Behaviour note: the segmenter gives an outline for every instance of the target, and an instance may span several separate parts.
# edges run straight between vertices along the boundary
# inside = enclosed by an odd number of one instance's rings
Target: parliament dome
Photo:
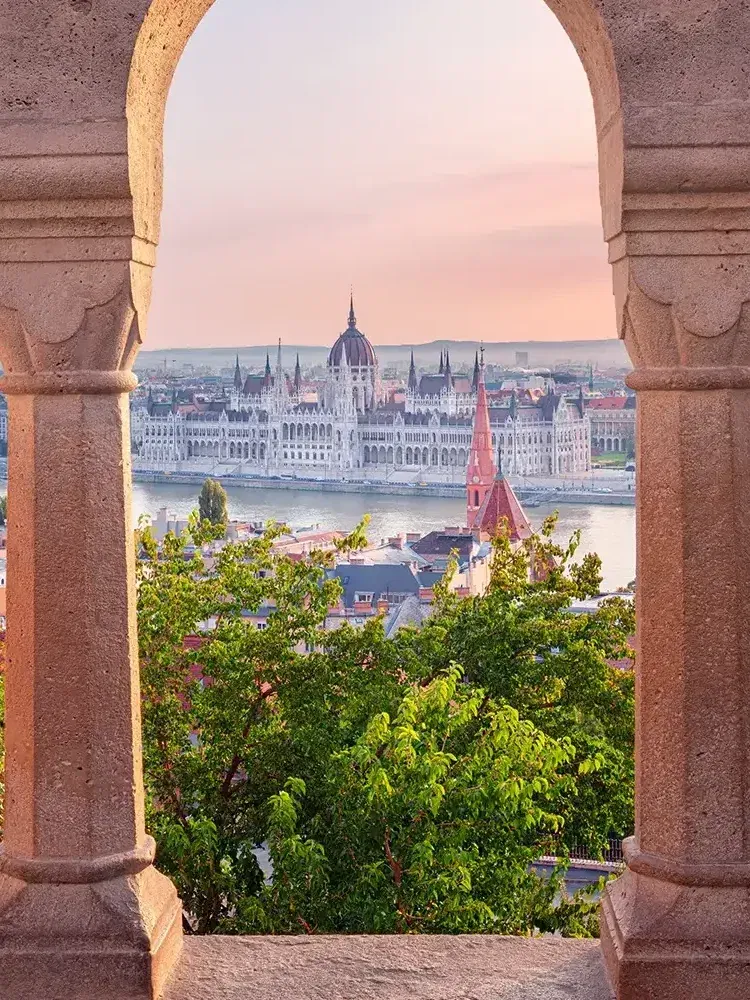
[[[329,367],[339,367],[345,355],[348,366],[358,368],[376,366],[376,359],[374,350],[370,342],[357,328],[352,298],[350,302],[350,310],[348,320],[348,328],[338,337],[329,354],[328,363]]]

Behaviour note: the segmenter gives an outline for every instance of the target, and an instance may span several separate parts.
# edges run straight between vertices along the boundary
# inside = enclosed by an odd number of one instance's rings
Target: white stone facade
[[[418,384],[412,366],[405,404],[383,403],[377,358],[368,341],[357,331],[352,310],[348,330],[338,339],[330,354],[327,380],[319,402],[304,402],[299,387],[299,374],[288,380],[281,364],[281,351],[273,374],[268,364],[264,376],[239,377],[229,397],[202,404],[150,403],[144,408],[134,408],[131,416],[134,468],[145,471],[199,471],[223,475],[296,476],[331,479],[384,478],[398,472],[411,473],[414,480],[460,479],[465,473],[471,441],[476,397],[471,378],[451,376],[449,362],[443,374],[423,376]],[[494,444],[506,473],[524,476],[551,476],[585,472],[590,468],[591,438],[589,421],[580,400],[571,401],[549,393],[535,402],[518,403],[514,394],[507,405],[490,408]]]

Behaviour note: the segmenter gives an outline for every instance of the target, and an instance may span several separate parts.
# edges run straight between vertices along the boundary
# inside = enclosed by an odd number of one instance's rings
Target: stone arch
[[[413,464],[412,453],[412,448],[407,445],[405,456],[406,465],[409,466]]]
[[[737,442],[746,439],[746,418],[726,407],[726,385],[747,377],[748,352],[734,332],[750,283],[736,247],[747,243],[739,224],[735,243],[721,242],[715,203],[747,206],[749,186],[737,161],[737,148],[746,145],[747,96],[736,82],[748,27],[746,4],[733,0],[705,4],[698,19],[678,0],[545,0],[572,38],[590,79],[598,130],[604,230],[613,252],[618,327],[636,366],[629,383],[644,394],[640,438],[659,443],[669,476],[639,447],[641,497],[661,487],[662,507],[639,500],[639,531],[658,540],[642,554],[639,581],[641,775],[638,837],[628,855],[639,872],[607,894],[601,935],[621,1000],[635,996],[639,955],[649,953],[649,984],[654,996],[684,995],[696,954],[706,959],[705,995],[722,994],[710,963],[741,970],[722,928],[707,941],[705,917],[721,908],[711,878],[745,876],[745,817],[734,820],[736,773],[747,783],[743,722],[727,694],[741,670],[741,606],[726,607],[726,593],[737,591],[735,573],[731,502],[742,504],[748,490],[714,490],[724,471],[738,464]],[[118,204],[118,228],[128,239],[110,239],[106,258],[85,259],[78,232],[61,213],[32,216],[36,233],[67,252],[64,267],[23,258],[12,226],[29,222],[9,210],[1,224],[12,254],[3,270],[3,307],[18,312],[35,365],[4,330],[0,352],[11,386],[20,375],[40,398],[52,363],[105,409],[103,385],[122,393],[145,326],[151,283],[151,251],[158,241],[164,106],[175,66],[188,39],[213,0],[131,0],[126,11],[119,0],[39,5],[2,0],[3,12],[12,12],[20,59],[9,60],[2,86],[9,100],[1,127],[6,158],[23,157],[24,170],[14,170],[7,204],[44,206],[44,198],[86,202],[98,230],[112,232],[111,205]],[[137,801],[142,781],[132,752],[134,723],[112,697],[92,721],[90,706],[76,706],[93,733],[98,773],[109,774],[121,802]],[[137,669],[115,615],[101,625],[106,641],[95,650],[87,637],[68,636],[71,660],[103,659],[112,675],[111,691],[125,690]],[[34,685],[53,685],[45,644],[38,644],[26,670],[8,678],[16,705],[24,694],[39,717],[34,739],[43,740],[54,689],[40,699]],[[113,531],[108,516],[104,548],[113,558],[100,600],[133,611],[134,593],[125,557],[126,532]],[[55,505],[72,529],[76,506],[27,487],[17,510],[21,522],[46,518]],[[120,940],[136,929],[150,946],[143,918],[158,903],[147,878],[132,893]],[[62,621],[66,602],[33,601],[26,601],[35,634],[55,634]],[[34,428],[15,422],[15,441],[54,471],[58,459]],[[664,205],[676,203],[703,250],[684,260],[684,244],[665,221]],[[72,603],[80,583],[66,572],[71,558],[62,545],[52,564],[38,558],[49,585],[63,580]],[[75,556],[94,575],[102,548],[95,517],[85,525],[89,545]],[[122,851],[140,845],[115,816],[104,849]],[[113,469],[123,446],[121,429],[101,439],[103,467]],[[123,479],[103,502],[103,513],[121,519],[129,485]],[[83,827],[102,812],[102,792],[96,786],[80,804]],[[661,930],[668,908],[672,925],[686,929],[681,953]],[[696,593],[705,596],[700,617],[675,614]],[[665,508],[674,511],[681,530],[669,537],[658,520]],[[688,920],[679,877],[697,879]],[[9,753],[8,787],[29,764]],[[27,786],[42,799],[51,792],[32,772]],[[723,552],[709,529],[716,523],[727,525]],[[668,725],[674,703],[684,712],[684,726]],[[700,817],[708,791],[714,812],[710,824]],[[697,478],[686,513],[682,483]],[[10,711],[9,741],[18,740],[19,722]],[[711,724],[721,717],[722,741],[712,740]],[[706,558],[685,558],[695,542]],[[12,542],[10,572],[22,557]],[[9,633],[9,658],[12,662],[18,640]],[[646,928],[633,949],[632,927]],[[622,921],[623,898],[634,916]],[[700,373],[702,393],[689,396]],[[105,948],[101,965],[113,969]],[[173,940],[163,954],[179,953]],[[738,849],[726,831],[738,832]]]
[[[368,445],[365,445],[363,451],[363,464],[369,464],[370,458],[370,449]]]
[[[378,453],[378,460],[380,464],[386,464],[386,450],[384,446],[380,446]]]
[[[395,460],[395,464],[399,466],[403,465],[403,451],[401,445],[396,448]]]
[[[387,450],[387,455],[386,459],[388,464],[393,464],[393,447],[389,446]]]

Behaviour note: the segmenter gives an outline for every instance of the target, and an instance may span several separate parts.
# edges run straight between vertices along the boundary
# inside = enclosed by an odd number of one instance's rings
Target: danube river
[[[403,532],[427,532],[431,530],[465,523],[465,508],[462,501],[453,498],[395,496],[370,493],[311,492],[295,490],[268,490],[228,487],[230,518],[251,521],[279,520],[296,527],[319,525],[325,528],[351,529],[366,514],[370,514],[369,537],[374,541]],[[581,552],[598,552],[603,564],[604,589],[611,590],[624,586],[635,577],[635,508],[628,506],[580,505],[561,504],[555,538],[563,544],[575,529],[581,530]],[[146,513],[154,516],[161,506],[183,518],[197,507],[197,490],[190,485],[133,483],[134,516]],[[554,506],[544,506],[527,510],[530,521],[537,528],[546,516],[554,511]]]

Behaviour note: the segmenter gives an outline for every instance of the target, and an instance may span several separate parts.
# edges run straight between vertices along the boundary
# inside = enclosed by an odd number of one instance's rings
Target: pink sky
[[[164,224],[147,347],[242,345],[273,342],[329,343],[344,324],[349,285],[354,286],[361,327],[376,344],[429,341],[437,338],[501,340],[598,338],[615,335],[612,296],[598,204],[593,115],[586,79],[571,45],[541,0],[466,0],[382,0],[377,6],[349,0],[261,0],[253,5],[218,0],[192,40],[178,70],[168,109]]]

